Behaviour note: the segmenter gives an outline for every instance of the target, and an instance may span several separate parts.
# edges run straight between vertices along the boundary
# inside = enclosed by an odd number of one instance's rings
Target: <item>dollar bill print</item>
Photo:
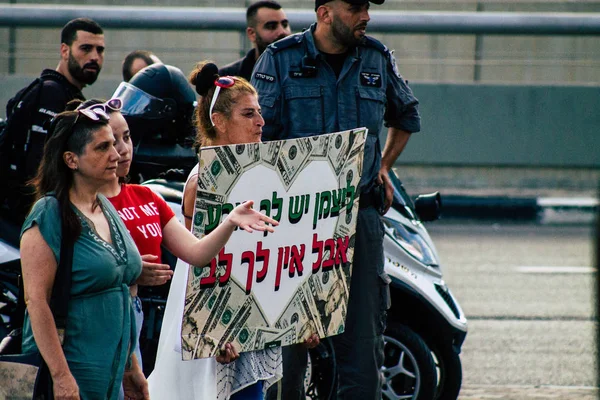
[[[341,208],[334,232],[334,238],[340,238],[349,237],[351,245],[349,246],[347,255],[348,259],[352,259],[354,251],[355,220],[359,209],[359,185],[361,177],[363,157],[362,154],[366,132],[360,132],[356,137],[356,141],[363,144],[354,147],[349,155],[343,170],[338,177],[340,188],[354,188],[354,199],[351,207],[345,206]]]
[[[186,296],[186,305],[184,311],[184,323],[182,327],[182,353],[184,359],[214,357],[228,343],[232,343],[238,352],[255,350],[254,344],[257,331],[260,327],[267,326],[267,320],[261,307],[254,296],[246,296],[244,290],[240,284],[233,280],[231,284],[223,287],[217,287],[213,289],[199,289],[195,298],[187,303],[190,296]],[[210,294],[206,295],[200,293],[206,292]]]
[[[228,283],[201,289],[200,280],[211,273],[210,266],[189,267],[181,335],[181,351],[184,360],[217,356],[227,343],[232,343],[238,352],[258,350],[302,342],[315,333],[322,338],[343,332],[347,311],[358,204],[358,186],[360,181],[366,129],[356,129],[351,131],[290,140],[216,147],[203,149],[200,159],[196,204],[192,231],[198,238],[205,236],[205,228],[219,217],[215,207],[235,200],[229,198],[232,191],[239,184],[240,177],[246,172],[258,165],[272,169],[277,173],[285,190],[289,192],[303,170],[313,161],[327,162],[336,176],[338,190],[354,188],[356,197],[351,205],[341,207],[335,221],[321,237],[348,240],[347,257],[350,262],[316,273],[307,273],[276,308],[265,305],[269,318],[258,299],[265,295],[255,295],[255,290],[274,289],[255,283],[250,294],[246,295],[245,282],[239,282],[232,274]],[[330,249],[325,248],[322,255],[324,260],[331,259]],[[216,265],[216,277],[222,276],[224,267]],[[239,267],[239,260],[234,259],[232,268]],[[270,248],[271,255],[277,254],[277,248]],[[272,194],[270,188],[264,199],[270,198]],[[278,190],[278,197],[287,196]],[[285,232],[294,239],[294,232]],[[257,248],[253,244],[249,249]]]
[[[260,143],[249,143],[245,144],[241,144],[229,146],[234,150],[236,159],[241,166],[243,171],[249,170],[250,169],[261,161]]]
[[[354,137],[353,144],[350,151],[349,159],[358,151],[364,151],[364,146],[368,132],[368,128],[360,128],[352,130]]]
[[[200,156],[198,180],[198,187],[200,191],[205,191],[227,196],[242,173],[242,168],[237,159],[233,150],[228,146],[217,147],[211,148],[208,156]]]
[[[297,343],[297,335],[295,326],[289,326],[288,328],[283,330],[268,328],[258,328],[255,339],[254,348],[259,349],[263,349],[276,346],[280,347]]]
[[[202,207],[204,202],[218,203],[222,204],[225,203],[226,196],[221,194],[216,193],[204,190],[198,189],[196,195],[196,207]]]
[[[310,292],[310,288],[306,285],[299,286],[294,295],[274,325],[276,328],[285,329],[294,328],[296,332],[296,341],[300,343],[315,333],[322,337],[325,335],[318,311],[314,302],[314,298]]]
[[[366,129],[364,128],[348,131],[347,135],[334,135],[330,140],[328,150],[328,159],[337,177],[340,173],[345,164],[352,149],[363,148],[366,134]]]
[[[308,286],[316,304],[316,307],[320,314],[324,329],[327,335],[332,335],[340,333],[344,326],[350,281],[344,270],[350,267],[350,265],[333,268],[316,275],[312,275],[307,281]],[[329,259],[330,255],[329,251],[325,251],[323,256]]]
[[[261,152],[262,164],[271,168],[274,169],[276,165],[282,146],[285,141],[272,141],[262,144],[261,148]]]
[[[301,138],[301,139],[285,141],[281,148],[279,157],[277,161],[276,168],[280,175],[282,181],[287,191],[303,168],[312,151],[313,146],[311,138]]]
[[[312,160],[323,160],[327,159],[328,148],[330,139],[333,135],[319,135],[317,136],[313,136],[311,137],[313,148],[310,158]]]

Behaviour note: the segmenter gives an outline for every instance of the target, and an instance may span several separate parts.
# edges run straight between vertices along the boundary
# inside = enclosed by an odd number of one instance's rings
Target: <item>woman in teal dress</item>
[[[132,338],[135,332],[135,326],[128,288],[140,275],[142,264],[141,257],[120,218],[107,199],[98,192],[100,187],[115,179],[119,155],[115,147],[115,138],[108,124],[109,116],[100,104],[86,109],[58,114],[50,128],[42,162],[34,182],[38,198],[23,226],[21,236],[21,258],[27,310],[23,336],[23,352],[39,350],[47,364],[53,381],[55,398],[74,399],[116,399],[122,382],[126,399],[149,399],[146,380],[132,352]],[[74,245],[71,291],[66,328],[62,346],[49,305],[49,301],[60,255],[62,231]]]

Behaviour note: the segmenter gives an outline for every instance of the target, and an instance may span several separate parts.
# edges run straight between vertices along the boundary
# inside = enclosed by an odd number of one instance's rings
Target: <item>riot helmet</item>
[[[181,70],[174,66],[156,63],[146,67],[140,71],[128,82],[122,82],[112,96],[123,100],[123,107],[121,111],[128,123],[134,140],[140,140],[164,143],[192,144],[195,137],[195,132],[193,122],[194,109],[197,103],[195,93]]]
[[[197,161],[196,153],[192,148],[196,135],[193,119],[196,103],[196,94],[180,69],[173,66],[156,63],[148,66],[141,70],[128,82],[121,82],[112,97],[120,98],[123,103],[121,111],[129,126],[134,146],[134,156],[129,178],[135,183],[155,178],[169,169],[177,168],[187,172],[193,168]]]

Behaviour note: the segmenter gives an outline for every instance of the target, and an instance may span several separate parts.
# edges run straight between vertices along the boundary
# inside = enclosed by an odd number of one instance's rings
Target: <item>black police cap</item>
[[[370,2],[378,5],[383,4],[385,0],[343,0],[344,2],[355,5],[360,5],[365,4]],[[326,4],[327,3],[332,0],[316,0],[315,3],[315,11],[322,5]]]

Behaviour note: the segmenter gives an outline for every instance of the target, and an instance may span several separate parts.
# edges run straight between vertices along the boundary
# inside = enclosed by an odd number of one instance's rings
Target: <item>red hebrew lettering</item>
[[[278,254],[277,267],[275,285],[275,291],[278,291],[280,287],[281,275],[281,271],[283,267],[283,261],[284,249],[280,247],[278,250]]]
[[[262,242],[258,242],[256,252],[256,262],[263,262],[263,267],[257,272],[256,281],[257,283],[262,282],[265,278],[268,270],[270,251],[269,249],[262,249]]]
[[[317,233],[313,234],[312,249],[312,253],[318,253],[317,259],[312,265],[312,272],[314,273],[318,272],[321,266],[323,250],[323,242],[316,239],[318,238]]]
[[[253,252],[249,251],[246,251],[242,253],[241,263],[248,263],[248,272],[246,286],[246,295],[249,295],[251,291],[253,280],[254,265],[255,257]]]
[[[225,248],[222,248],[218,256],[219,261],[218,264],[220,266],[225,266],[225,271],[219,278],[219,285],[222,286],[227,283],[230,277],[232,268],[233,255],[230,253],[225,253]]]
[[[302,264],[304,257],[306,245],[301,243],[300,248],[300,252],[295,245],[291,247],[291,261],[289,267],[289,274],[290,278],[294,277],[297,270],[299,276],[302,276],[303,272],[303,264]]]
[[[216,273],[217,259],[213,258],[210,263],[210,269],[209,276],[201,278],[200,283],[200,287],[203,288],[207,288],[212,287],[215,285],[216,279]]]
[[[345,236],[344,238],[337,238],[336,243],[335,261],[335,265],[338,266],[344,263],[348,262],[347,256],[347,252],[349,244],[349,237]]]
[[[290,253],[291,249],[290,246],[286,246],[285,248],[285,252],[284,259],[283,268],[287,268],[289,264],[290,257]]]
[[[329,250],[329,259],[323,261],[322,266],[323,271],[326,271],[332,269],[334,265],[335,257],[334,259],[335,251],[335,244],[334,240],[331,238],[325,241],[325,243],[324,247],[325,251]]]

